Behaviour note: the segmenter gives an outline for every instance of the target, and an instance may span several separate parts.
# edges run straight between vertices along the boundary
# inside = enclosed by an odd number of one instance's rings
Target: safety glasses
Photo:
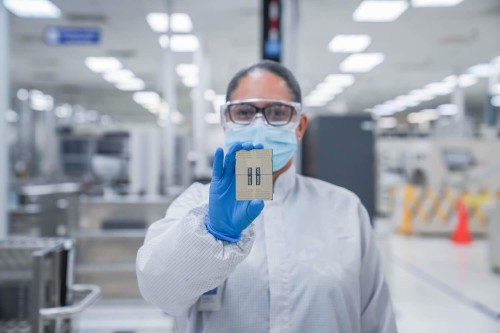
[[[301,109],[301,103],[270,99],[255,99],[250,99],[230,101],[224,104],[221,109],[222,124],[224,128],[236,130],[244,128],[254,122],[259,116],[263,118],[266,124],[275,127],[291,129],[296,128],[300,119]],[[264,106],[260,107],[255,104],[267,103]]]

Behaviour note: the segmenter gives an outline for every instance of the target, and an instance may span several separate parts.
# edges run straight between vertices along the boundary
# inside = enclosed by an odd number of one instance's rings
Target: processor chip
[[[253,150],[240,150],[236,152],[236,200],[253,200],[257,199],[268,200],[273,200],[273,184],[272,161],[272,149],[255,149]]]

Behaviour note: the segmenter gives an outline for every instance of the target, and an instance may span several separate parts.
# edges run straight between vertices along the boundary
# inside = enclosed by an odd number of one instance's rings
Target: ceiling
[[[354,23],[351,16],[360,1],[344,0],[301,0],[300,4],[299,39],[297,50],[298,66],[295,71],[302,84],[304,96],[329,74],[338,73],[339,64],[347,55],[330,53],[326,48],[333,35],[358,33],[369,34],[373,40],[366,52],[383,52],[386,57],[384,62],[369,73],[356,75],[356,82],[335,99],[334,105],[340,105],[352,112],[358,112],[452,74],[461,72],[473,65],[489,61],[500,54],[500,2],[496,0],[466,0],[458,6],[450,8],[411,8],[393,23]],[[11,15],[11,73],[13,92],[20,88],[36,88],[54,95],[57,102],[77,104],[120,119],[135,122],[153,122],[156,118],[132,101],[132,93],[119,91],[85,66],[84,59],[89,56],[116,56],[141,79],[145,80],[148,90],[159,90],[161,67],[161,49],[157,41],[158,35],[151,31],[145,20],[146,13],[165,10],[165,1],[155,0],[54,0],[65,16],[59,20],[44,20],[22,19]],[[188,13],[192,17],[195,33],[199,36],[210,63],[211,87],[219,94],[224,93],[227,83],[236,70],[259,59],[260,51],[260,1],[238,0],[216,0],[206,1],[185,0],[173,2],[174,11]],[[102,30],[102,42],[97,46],[46,46],[42,40],[43,29],[49,25],[96,26]],[[484,84],[467,90],[468,105],[479,108],[484,102],[486,89]],[[179,80],[179,110],[189,117],[190,111],[189,92]],[[192,54],[176,54],[177,63],[193,62]],[[446,96],[429,104],[446,101]]]

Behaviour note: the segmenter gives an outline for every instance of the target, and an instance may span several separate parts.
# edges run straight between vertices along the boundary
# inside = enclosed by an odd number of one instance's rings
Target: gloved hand
[[[218,148],[215,154],[212,179],[210,186],[209,197],[209,211],[205,221],[206,228],[213,236],[219,239],[230,242],[237,242],[240,240],[242,231],[248,227],[264,208],[264,200],[236,201],[236,179],[235,174],[236,152],[243,149],[247,150],[258,149],[263,149],[262,144],[257,144],[237,142],[230,147],[225,158],[222,148]]]

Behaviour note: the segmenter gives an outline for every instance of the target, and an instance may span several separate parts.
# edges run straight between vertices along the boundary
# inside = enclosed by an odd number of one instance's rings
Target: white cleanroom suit
[[[203,221],[208,211],[208,185],[194,184],[171,204],[164,219],[156,222],[149,228],[144,244],[139,250],[137,260],[137,273],[140,290],[145,299],[176,317],[179,332],[221,333],[226,332],[250,333],[261,332],[281,333],[302,332],[321,333],[325,332],[354,333],[397,332],[388,289],[383,274],[382,266],[366,211],[356,196],[348,191],[322,181],[297,175],[293,166],[275,180],[274,201],[266,201],[264,211],[243,233],[240,242],[232,243],[219,240],[207,232]],[[220,294],[220,308],[206,309],[199,306],[199,296],[217,287]]]

